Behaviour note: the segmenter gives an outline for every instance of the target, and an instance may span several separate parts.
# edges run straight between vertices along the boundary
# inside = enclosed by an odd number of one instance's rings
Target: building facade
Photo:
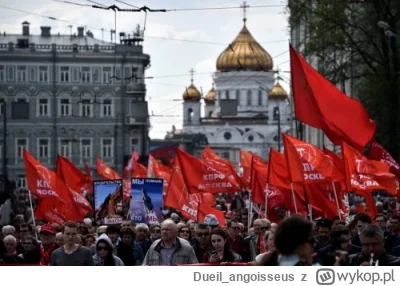
[[[283,149],[281,133],[290,132],[292,115],[289,100],[288,93],[284,90],[275,76],[277,72],[273,70],[273,59],[269,54],[252,36],[246,25],[246,18],[244,22],[242,29],[234,40],[220,55],[217,59],[213,85],[210,91],[204,97],[192,82],[183,95],[183,134],[206,134],[209,145],[221,156],[238,165],[240,150],[250,151],[268,160],[270,147],[277,149]],[[204,101],[204,116],[201,116],[201,101]]]
[[[83,27],[79,27],[76,34],[67,35],[51,34],[51,27],[41,27],[41,35],[30,35],[29,24],[25,21],[22,25],[22,34],[14,35],[0,34],[0,117],[3,122],[0,127],[1,138],[0,143],[0,161],[6,160],[6,169],[10,181],[15,180],[17,187],[26,187],[23,153],[25,148],[41,162],[50,168],[54,168],[58,153],[68,158],[80,168],[85,161],[94,170],[97,156],[117,171],[122,171],[125,159],[135,150],[142,154],[147,154],[149,121],[147,104],[145,100],[146,88],[144,81],[144,73],[150,62],[150,56],[143,53],[141,32],[139,27],[134,35],[126,35],[121,32],[119,44],[104,42],[94,38],[90,31],[85,32]],[[1,173],[4,174],[4,168],[1,164]]]

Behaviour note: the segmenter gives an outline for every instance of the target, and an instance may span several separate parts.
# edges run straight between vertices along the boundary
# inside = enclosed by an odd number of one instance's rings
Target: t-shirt
[[[92,254],[89,248],[81,246],[79,246],[77,250],[70,254],[68,254],[65,252],[63,247],[55,250],[53,252],[51,255],[50,262],[50,266],[94,266],[94,262],[93,259]]]

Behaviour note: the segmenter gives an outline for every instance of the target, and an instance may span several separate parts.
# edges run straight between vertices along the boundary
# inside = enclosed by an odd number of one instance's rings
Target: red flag
[[[202,222],[203,222],[205,217],[210,214],[215,215],[217,218],[219,222],[219,226],[221,227],[225,225],[225,216],[223,212],[219,210],[215,209],[208,205],[203,203],[200,203],[198,208],[198,212],[197,221]]]
[[[189,193],[206,192],[212,193],[231,192],[237,192],[241,190],[240,184],[233,175],[229,174],[226,167],[221,167],[221,165],[215,162],[209,161],[202,161],[188,154],[180,149],[177,149],[176,160],[178,160],[182,173],[185,184],[188,189]]]
[[[396,194],[396,190],[397,188],[395,175],[389,173],[389,165],[384,162],[370,160],[363,156],[356,150],[345,143],[342,143],[342,151],[346,174],[346,183],[349,191],[353,188],[363,190],[368,190],[383,189],[394,195]]]
[[[324,150],[325,154],[331,158],[333,163],[333,179],[335,182],[339,182],[341,186],[341,189],[345,190],[346,189],[345,182],[345,173],[343,161],[341,157],[340,157],[335,153],[328,149],[324,147]]]
[[[64,207],[63,204],[58,200],[47,199],[43,200],[40,200],[35,209],[35,219],[48,221],[50,223],[56,223],[60,225],[64,224],[66,220],[63,214],[64,210],[63,211]]]
[[[87,181],[87,177],[70,161],[66,158],[59,155],[58,155],[56,163],[56,172],[59,177],[62,178],[65,183],[74,191],[80,194],[83,187],[83,185],[85,185]]]
[[[400,166],[388,152],[384,149],[382,145],[375,141],[374,142],[373,140],[370,148],[368,157],[373,160],[384,162],[389,164],[390,166],[390,172],[394,174],[399,178],[400,178]]]
[[[270,153],[268,173],[268,183],[275,186],[286,189],[291,189],[291,182],[288,171],[287,162],[285,155],[280,153],[274,149],[270,148]],[[293,183],[293,188],[297,189],[302,190],[302,186],[297,183]]]
[[[252,161],[263,163],[264,161],[262,158],[250,152],[246,151],[240,150],[240,164],[243,170],[242,173],[241,178],[242,176],[242,182],[245,183],[247,188],[250,189],[251,187],[251,165]]]
[[[340,145],[341,142],[346,142],[351,145],[360,150],[372,139],[376,129],[375,123],[369,118],[368,114],[360,102],[349,97],[338,89],[330,82],[320,74],[300,56],[300,55],[290,44],[291,76],[296,118],[301,121],[313,127],[321,129],[335,145]]]
[[[315,146],[297,139],[286,134],[283,134],[283,139],[288,167],[289,172],[292,182],[300,182],[306,184],[313,184],[327,181],[332,179],[333,167],[332,159],[324,154],[324,152]]]
[[[96,158],[96,169],[99,176],[106,180],[121,180],[122,178],[119,174],[101,160],[102,159]]]
[[[124,175],[129,176],[131,174],[135,167],[135,165],[139,158],[139,154],[135,151],[133,151],[131,157],[127,163],[127,165],[124,169]]]

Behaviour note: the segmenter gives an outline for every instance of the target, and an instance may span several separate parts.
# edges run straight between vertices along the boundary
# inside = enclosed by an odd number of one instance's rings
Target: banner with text
[[[122,206],[123,191],[122,188],[122,180],[104,180],[100,181],[93,181],[94,202],[95,220],[97,225],[103,225],[118,224],[122,222],[124,216]]]
[[[129,211],[130,213],[130,219],[135,223],[140,223],[155,224],[160,222],[163,215],[161,211],[163,204],[163,179],[147,178],[132,178],[131,191],[131,198]]]

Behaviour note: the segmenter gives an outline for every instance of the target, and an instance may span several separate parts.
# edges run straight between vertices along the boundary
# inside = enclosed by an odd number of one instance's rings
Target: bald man
[[[174,221],[170,219],[164,220],[161,225],[161,238],[153,242],[147,253],[145,257],[142,265],[166,265],[189,264],[193,264],[198,263],[195,253],[191,245],[185,240],[178,237],[178,228]]]

